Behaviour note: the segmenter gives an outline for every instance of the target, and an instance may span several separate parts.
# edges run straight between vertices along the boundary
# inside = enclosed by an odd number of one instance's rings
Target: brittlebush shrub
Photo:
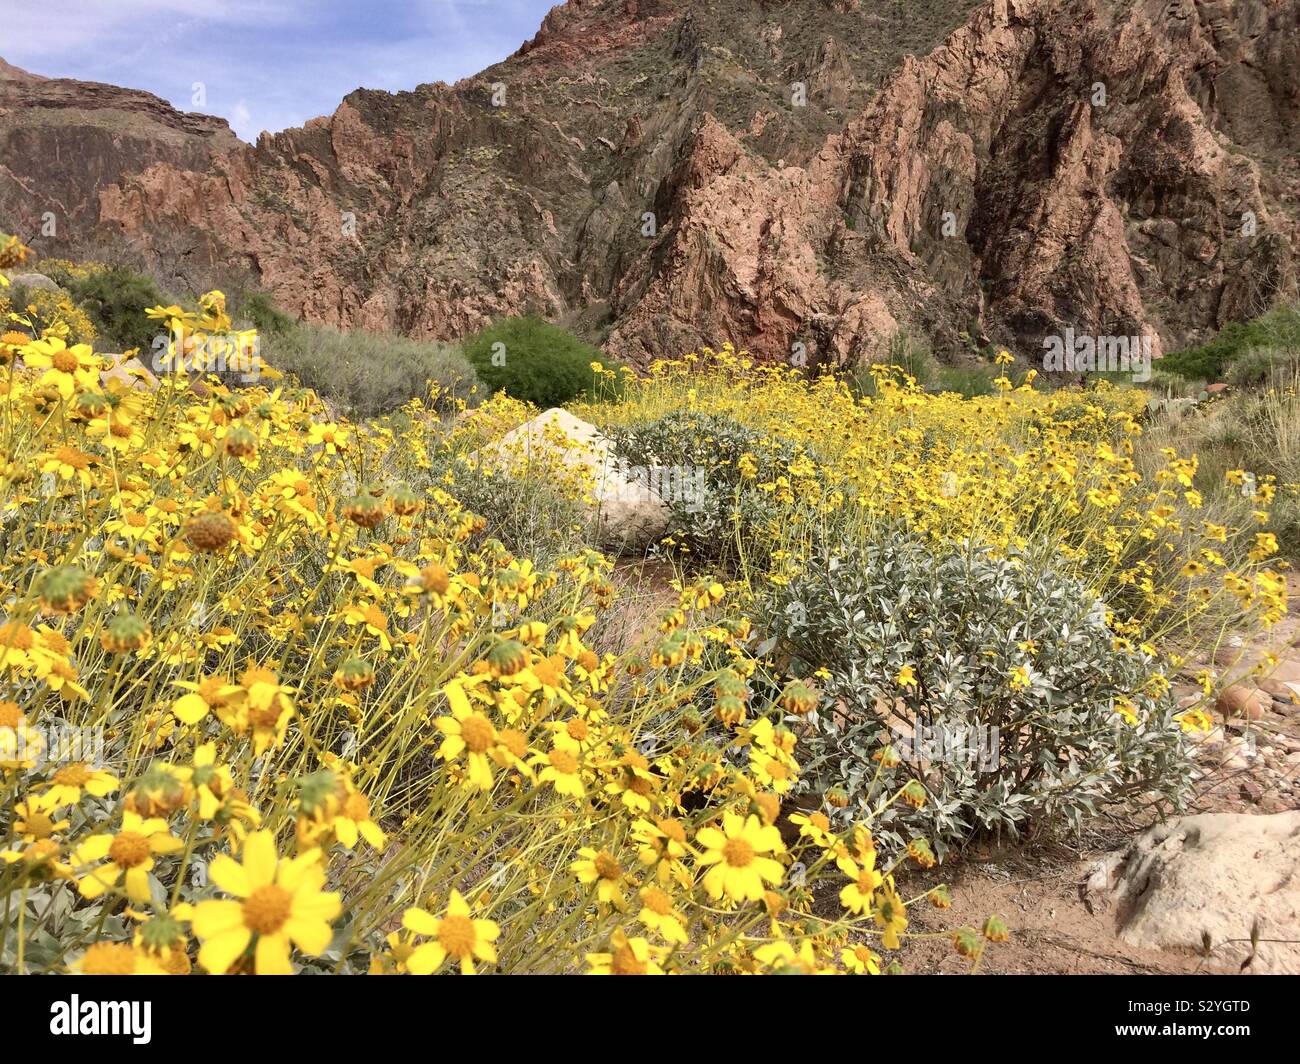
[[[512,552],[461,499],[485,489],[457,460],[481,435],[510,426],[524,406],[495,397],[480,418],[450,419],[414,400],[393,417],[362,424],[332,415],[313,392],[286,388],[268,366],[245,388],[168,372],[153,391],[101,380],[105,362],[89,346],[3,333],[0,354],[11,368],[0,413],[5,449],[0,458],[0,593],[0,970],[12,972],[326,973],[539,972],[644,973],[881,972],[907,932],[911,905],[950,903],[941,888],[904,899],[890,867],[877,868],[870,818],[836,829],[820,814],[784,809],[800,774],[782,712],[795,698],[762,658],[736,588],[704,579],[681,584],[646,638],[622,644],[612,560],[583,546],[553,558]],[[209,292],[195,311],[151,307],[150,317],[196,341],[233,328],[222,295]],[[967,930],[956,948],[976,962],[985,939]],[[877,796],[884,810],[902,800],[901,789]]]
[[[622,426],[612,431],[616,453],[632,468],[669,471],[651,479],[668,489],[663,491],[672,513],[669,531],[673,544],[697,562],[708,562],[731,568],[747,553],[749,562],[762,565],[766,559],[766,544],[775,542],[783,515],[782,498],[758,486],[786,478],[800,451],[793,444],[777,441],[724,415],[682,411],[640,425]]]
[[[94,324],[85,312],[75,303],[67,292],[45,288],[25,288],[19,285],[13,285],[0,294],[0,325],[7,329],[17,326],[36,337],[47,331],[59,331],[71,343],[83,343],[96,339],[97,333]]]
[[[1163,669],[1151,655],[1125,645],[1110,626],[1107,608],[1077,579],[1066,576],[1035,554],[997,556],[986,548],[951,549],[918,542],[901,530],[878,542],[816,553],[799,576],[773,594],[767,623],[794,672],[821,677],[824,703],[799,729],[806,771],[800,786],[819,793],[838,786],[851,797],[845,816],[861,816],[875,781],[887,791],[897,781],[920,778],[929,800],[919,809],[899,804],[882,816],[880,836],[899,848],[917,833],[933,839],[938,853],[980,834],[1015,836],[1031,825],[1076,829],[1105,802],[1153,790],[1177,805],[1189,782],[1190,763],[1183,748],[1183,731],[1200,723],[1194,714],[1178,714]]]
[[[599,350],[561,327],[534,316],[520,316],[497,321],[464,341],[461,350],[475,368],[481,381],[494,392],[500,391],[544,409],[563,405],[581,397],[591,397],[605,389],[609,380],[601,371],[609,367]]]

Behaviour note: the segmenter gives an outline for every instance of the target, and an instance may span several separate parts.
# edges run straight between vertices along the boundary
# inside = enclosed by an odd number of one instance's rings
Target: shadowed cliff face
[[[1024,346],[1067,328],[1104,335],[1153,334],[1168,348],[1295,293],[1300,144],[1300,0],[996,0],[992,3],[835,0],[680,2],[673,0],[570,0],[512,58],[457,86],[427,85],[399,94],[357,90],[330,116],[244,146],[219,119],[180,114],[148,94],[0,69],[0,220],[24,235],[38,234],[45,210],[56,213],[59,238],[34,240],[40,251],[65,253],[122,243],[178,288],[245,273],[269,289],[284,307],[311,320],[453,338],[501,314],[531,310],[568,321],[635,363],[729,338],[767,357],[847,362],[882,354],[899,327],[930,333],[953,350],[981,335]]]

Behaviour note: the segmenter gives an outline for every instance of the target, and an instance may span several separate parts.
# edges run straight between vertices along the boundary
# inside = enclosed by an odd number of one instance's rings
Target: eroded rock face
[[[1295,294],[1300,190],[1300,0],[948,0],[919,18],[904,5],[803,0],[772,6],[752,0],[570,0],[509,60],[454,86],[435,84],[397,95],[358,89],[331,115],[244,146],[217,119],[179,114],[145,93],[0,71],[0,216],[28,235],[48,209],[61,216],[60,253],[113,240],[175,283],[193,288],[242,271],[266,286],[286,309],[315,321],[452,339],[501,314],[534,311],[607,335],[607,351],[636,363],[729,338],[766,358],[848,363],[882,354],[899,327],[932,335],[955,351],[981,336],[1033,350],[1048,335],[1151,336],[1155,354]],[[506,86],[505,107],[491,103],[495,83]]]
[[[1259,943],[1256,956],[1248,970],[1257,973],[1300,973],[1300,946],[1286,940],[1294,940],[1300,923],[1300,810],[1264,815],[1218,813],[1181,817],[1147,831],[1132,844],[1120,869],[1116,890],[1120,938],[1139,947],[1201,953],[1203,937],[1207,933],[1214,949],[1211,967],[1225,966],[1234,972],[1250,954],[1251,927],[1258,921]]]

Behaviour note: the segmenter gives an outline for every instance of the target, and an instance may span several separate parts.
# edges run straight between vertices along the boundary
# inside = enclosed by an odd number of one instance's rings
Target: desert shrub
[[[1149,656],[1123,647],[1109,624],[1107,607],[1081,583],[1033,554],[1005,555],[968,547],[935,548],[901,532],[873,543],[817,552],[799,577],[775,591],[769,604],[769,622],[778,655],[789,660],[792,671],[824,676],[822,710],[809,717],[803,734],[806,786],[821,791],[838,786],[848,793],[848,816],[866,809],[870,785],[887,795],[914,777],[923,782],[928,801],[920,809],[899,801],[879,820],[893,845],[905,845],[915,832],[929,835],[941,851],[987,831],[1018,834],[1030,825],[1076,827],[1103,802],[1154,789],[1176,803],[1190,779],[1178,719],[1163,675]]]
[[[1160,362],[1161,370],[1188,378],[1213,381],[1222,379],[1228,367],[1240,357],[1253,349],[1274,347],[1294,349],[1300,347],[1300,306],[1281,306],[1247,322],[1230,322],[1206,343],[1165,356]]]
[[[990,395],[996,391],[995,380],[999,372],[991,366],[980,365],[972,367],[962,366],[941,366],[937,371],[933,387],[933,391],[955,393],[967,398]]]
[[[760,565],[777,539],[775,526],[782,521],[782,504],[776,493],[759,487],[786,474],[799,453],[793,444],[777,441],[724,415],[681,411],[642,425],[623,426],[612,431],[616,452],[630,466],[674,471],[659,478],[660,483],[677,484],[686,490],[666,492],[672,515],[669,534],[692,558],[726,566],[735,564],[743,553],[749,561]]]
[[[71,292],[75,285],[93,273],[106,271],[111,268],[108,264],[96,261],[77,261],[54,258],[41,258],[37,267],[38,272],[52,280],[60,287]]]
[[[588,519],[579,499],[540,470],[530,470],[521,475],[514,475],[475,463],[457,463],[453,472],[455,493],[461,503],[484,519],[483,536],[499,540],[511,551],[532,560],[537,565],[549,564],[565,553],[584,546]]]
[[[14,283],[0,294],[0,321],[7,329],[17,324],[35,337],[50,329],[66,329],[65,339],[70,344],[89,342],[96,338],[97,332],[94,324],[83,310],[74,303],[68,293],[44,288],[28,288]]]
[[[455,347],[440,342],[419,340],[359,330],[342,331],[326,326],[300,324],[278,334],[260,335],[260,354],[267,363],[284,372],[294,374],[304,384],[354,417],[371,417],[396,409],[411,398],[425,396],[431,381],[435,383],[442,398],[466,398],[475,384],[475,371]]]
[[[542,408],[561,406],[575,399],[594,396],[603,377],[592,370],[593,363],[609,368],[600,351],[561,327],[534,316],[507,318],[496,322],[464,341],[463,352],[482,380],[493,392],[501,391]]]
[[[1300,366],[1300,346],[1289,348],[1268,346],[1252,348],[1245,352],[1229,367],[1226,376],[1228,382],[1236,387],[1259,389],[1280,381],[1284,383]]]
[[[284,335],[293,330],[297,324],[294,318],[280,309],[267,293],[256,291],[244,296],[237,302],[235,316],[240,319],[245,320],[264,337]]]
[[[873,367],[878,370],[881,365],[895,367],[911,378],[920,389],[928,389],[939,380],[941,368],[931,348],[927,345],[917,340],[904,330],[899,330],[890,338],[888,354],[876,363],[860,366],[849,374],[848,383],[854,394],[860,396],[874,396],[876,392],[876,375],[873,371]]]
[[[136,349],[148,352],[159,329],[157,323],[145,317],[145,310],[164,302],[164,296],[152,278],[121,266],[91,271],[79,277],[74,273],[68,276],[69,291],[72,297],[92,321],[105,346],[121,351]]]
[[[1280,367],[1266,388],[1244,388],[1180,416],[1154,415],[1135,448],[1135,462],[1144,472],[1153,473],[1165,463],[1168,449],[1176,447],[1198,455],[1191,484],[1201,500],[1199,520],[1221,526],[1254,525],[1254,533],[1276,536],[1279,549],[1293,561],[1300,559],[1300,370],[1286,371]],[[1241,562],[1243,545],[1233,542],[1217,548],[1233,564]],[[1258,543],[1253,533],[1247,542]]]
[[[1150,380],[1145,385],[1145,389],[1164,398],[1195,398],[1203,393],[1208,382],[1183,376],[1179,374],[1153,368]]]
[[[22,265],[31,254],[31,249],[21,243],[18,237],[0,230],[0,269],[9,269]]]

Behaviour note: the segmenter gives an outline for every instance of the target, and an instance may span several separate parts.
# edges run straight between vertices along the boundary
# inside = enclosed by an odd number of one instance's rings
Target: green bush
[[[529,469],[524,475],[513,475],[470,462],[455,462],[450,472],[454,482],[448,489],[466,507],[487,522],[481,537],[500,540],[511,552],[530,559],[537,567],[543,567],[586,546],[585,534],[590,522],[581,503],[562,492],[541,469]],[[435,460],[435,468],[442,464]]]
[[[841,786],[851,798],[841,815],[850,821],[915,778],[925,786],[926,802],[919,808],[896,801],[884,815],[884,838],[897,847],[919,833],[932,839],[939,853],[990,831],[1016,835],[1030,824],[1076,827],[1104,801],[1155,789],[1176,805],[1189,783],[1190,769],[1172,699],[1164,690],[1156,663],[1145,655],[1116,648],[1105,607],[1081,582],[1032,555],[1002,558],[982,549],[935,548],[900,532],[868,545],[816,553],[800,577],[773,592],[764,622],[777,655],[797,675],[822,671],[823,711],[808,717],[802,786],[819,793]],[[888,743],[900,759],[897,765],[874,759]],[[1130,711],[1136,723],[1126,723],[1115,707]]]
[[[699,490],[674,493],[665,499],[672,511],[669,534],[685,547],[692,559],[730,566],[744,558],[752,564],[763,564],[772,545],[780,539],[776,525],[784,511],[771,494],[756,487],[788,473],[789,464],[798,456],[794,447],[721,415],[677,411],[650,423],[611,430],[616,453],[631,467],[674,469],[670,482],[696,486]],[[756,471],[752,477],[743,476],[738,463],[745,454],[753,456]]]
[[[995,388],[993,381],[1000,375],[1000,370],[987,364],[973,367],[957,366],[941,366],[937,374],[933,390],[937,392],[955,392],[966,398],[972,398],[994,394]]]
[[[1267,387],[1280,380],[1286,380],[1300,368],[1300,346],[1290,348],[1272,347],[1256,347],[1242,353],[1230,366],[1226,375],[1227,382],[1239,388],[1259,389]]]
[[[20,324],[9,320],[10,313],[15,314],[30,322],[32,335],[38,336],[46,329],[60,324],[68,326],[67,342],[71,344],[97,341],[98,333],[89,316],[74,302],[66,291],[43,288],[28,288],[20,283],[0,289],[0,329],[9,330]]]
[[[494,392],[503,390],[511,396],[531,403],[543,409],[562,405],[580,397],[596,397],[597,377],[590,364],[609,365],[599,351],[563,328],[533,316],[507,318],[496,322],[464,341],[463,352],[477,372],[480,380]]]
[[[430,380],[438,385],[441,399],[467,398],[476,382],[473,368],[453,345],[356,330],[345,332],[329,327],[295,324],[283,332],[270,331],[259,337],[260,355],[271,367],[296,376],[301,383],[342,408],[349,416],[367,418],[390,412],[413,398],[426,396]]]
[[[258,330],[260,336],[275,335],[284,335],[293,330],[297,323],[295,319],[278,308],[268,294],[261,292],[254,292],[245,296],[238,302],[235,314],[236,319],[243,319]]]
[[[1230,322],[1212,339],[1197,347],[1169,354],[1159,361],[1160,370],[1170,373],[1176,373],[1186,378],[1213,381],[1222,380],[1229,366],[1250,349],[1272,347],[1293,349],[1300,348],[1300,306],[1282,306],[1248,322]]]
[[[163,331],[160,324],[145,317],[145,309],[165,302],[162,292],[152,278],[120,265],[106,269],[93,271],[79,277],[69,277],[68,286],[72,297],[93,322],[100,337],[100,345],[106,350],[122,351],[137,348],[146,353],[151,350],[154,337]]]

